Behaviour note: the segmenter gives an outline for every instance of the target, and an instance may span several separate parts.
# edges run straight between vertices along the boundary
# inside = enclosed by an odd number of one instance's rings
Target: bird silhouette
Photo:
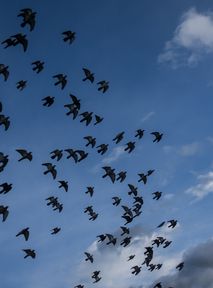
[[[131,240],[132,237],[127,237],[123,239],[120,244],[122,247],[122,244],[124,248],[125,247],[130,244]]]
[[[99,116],[95,114],[95,118],[96,122],[93,124],[96,125],[102,122],[104,118]]]
[[[0,194],[7,194],[10,190],[11,192],[12,186],[12,184],[9,184],[6,182],[5,182],[0,185],[1,191],[0,189]]]
[[[92,264],[94,262],[93,255],[87,252],[85,252],[83,253],[87,256],[86,257],[85,261],[90,261]]]
[[[128,147],[124,148],[124,151],[128,151],[128,153],[131,153],[135,148],[135,142],[131,142],[131,141],[127,143],[126,142],[126,146]]]
[[[174,226],[176,226],[178,221],[173,219],[166,222],[169,223],[168,227],[171,228],[169,227],[174,228],[176,227]]]
[[[130,232],[129,228],[122,226],[119,227],[122,229],[121,237],[122,236],[126,234],[129,234]]]
[[[109,88],[109,82],[104,80],[101,81],[100,80],[97,84],[99,85],[98,91],[102,91],[104,94]]]
[[[117,145],[123,138],[125,133],[125,132],[123,131],[119,133],[113,138],[113,142],[114,140]]]
[[[28,41],[25,34],[24,36],[22,33],[17,33],[19,34],[16,34],[12,36],[10,36],[14,39],[13,44],[13,46],[15,46],[19,44],[22,45],[24,52],[26,52],[28,45]]]
[[[51,174],[54,180],[56,178],[57,174],[57,170],[55,168],[56,166],[50,163],[44,163],[41,165],[46,166],[47,170],[44,172],[43,173],[45,176],[47,173],[51,173]]]
[[[67,193],[68,191],[68,181],[61,180],[59,181],[58,181],[60,185],[59,184],[59,188],[63,188]]]
[[[119,181],[119,179],[121,183],[122,182],[125,180],[127,172],[126,171],[122,171],[118,173],[117,176],[118,176],[116,180]]]
[[[113,169],[109,166],[105,166],[101,168],[105,170],[105,174],[101,177],[103,178],[108,177],[106,176],[110,177],[110,178],[113,184],[115,182],[116,176],[114,171],[116,170],[114,169]]]
[[[78,110],[80,110],[81,104],[80,102],[82,101],[75,96],[76,95],[70,94],[69,95],[71,98],[73,102],[72,104],[74,104]]]
[[[165,248],[169,246],[172,242],[173,241],[168,241],[168,240],[164,242],[163,248]]]
[[[31,32],[34,28],[35,26],[35,17],[37,13],[32,11],[32,9],[28,8],[24,8],[26,9],[21,9],[20,12],[21,12],[18,16],[18,17],[22,17],[23,18],[23,22],[21,23],[21,27],[25,27],[26,25],[30,25],[29,26]]]
[[[69,104],[65,104],[64,107],[69,109],[69,111],[65,114],[68,116],[72,114],[73,116],[73,121],[77,116],[79,111],[75,104],[73,103]]]
[[[86,77],[82,80],[84,81],[89,80],[92,84],[94,81],[94,73],[92,73],[89,69],[83,68],[84,73]]]
[[[180,272],[182,270],[184,266],[184,262],[179,263],[176,267],[176,270],[177,268]]]
[[[117,239],[111,234],[106,234],[106,235],[109,241],[105,244],[107,245],[111,244],[116,245]]]
[[[9,207],[8,206],[0,205],[0,215],[2,215],[2,222],[4,222],[7,218],[9,214],[9,210],[8,209]]]
[[[138,275],[140,273],[141,269],[141,267],[137,265],[130,268],[134,271],[130,272],[135,275]]]
[[[87,191],[85,193],[90,195],[90,197],[92,197],[94,193],[94,187],[89,186],[88,188],[87,186]]]
[[[4,155],[4,153],[2,152],[0,152],[0,172],[2,172],[7,165],[9,161],[8,156],[9,155]]]
[[[115,196],[111,198],[115,201],[112,203],[114,206],[118,206],[120,204],[121,200],[121,198]]]
[[[71,156],[74,160],[76,164],[78,161],[78,155],[75,150],[71,149],[65,149],[64,151],[68,152],[69,156],[68,154],[67,159],[71,158]]]
[[[27,83],[27,81],[21,80],[16,83],[16,88],[21,91],[26,87]]]
[[[8,71],[9,66],[5,66],[4,64],[0,64],[0,74],[2,74],[4,78],[4,81],[8,81],[7,80],[9,76],[9,69]]]
[[[155,140],[154,138],[153,142],[157,142],[157,143],[162,139],[163,133],[155,132],[154,132],[150,133],[150,134],[155,136]]]
[[[137,202],[141,204],[142,206],[144,202],[143,199],[143,197],[141,196],[136,196],[135,195],[133,204],[137,203]]]
[[[4,49],[5,49],[9,47],[14,46],[15,41],[16,40],[11,38],[11,37],[9,38],[8,38],[1,42],[1,44],[4,44],[2,45],[6,44],[5,45]]]
[[[58,227],[54,227],[51,231],[52,231],[51,234],[54,235],[60,232],[61,230],[62,229]]]
[[[101,144],[95,147],[99,149],[96,151],[102,155],[107,152],[108,148],[109,145],[107,144]]]
[[[103,242],[106,238],[107,236],[105,234],[101,234],[96,237],[99,238],[98,242]]]
[[[61,34],[64,36],[63,41],[65,42],[69,42],[69,44],[72,44],[76,37],[76,32],[75,32],[68,30],[69,31],[65,31]]]
[[[44,68],[44,62],[43,62],[39,60],[37,61],[35,61],[30,64],[34,66],[32,69],[34,72],[35,70],[37,74],[41,72]]]
[[[161,198],[162,194],[162,192],[157,191],[152,193],[154,195],[153,199],[159,200]]]
[[[131,184],[128,184],[128,186],[130,190],[128,193],[128,195],[134,194],[132,195],[137,196],[138,192],[137,188],[138,190],[138,188]]]
[[[133,219],[134,218],[128,215],[122,215],[121,217],[125,219],[127,221],[123,224],[126,225],[132,222]]]
[[[26,159],[30,161],[32,161],[33,158],[32,153],[33,152],[28,152],[27,150],[23,149],[16,149],[16,150],[21,156],[22,157],[18,160],[19,162]]]
[[[87,140],[87,144],[84,146],[88,147],[89,145],[93,146],[91,147],[94,148],[96,144],[96,138],[94,138],[91,136],[85,136],[84,139]]]
[[[143,181],[144,184],[148,183],[147,182],[147,175],[143,174],[145,173],[140,173],[137,175],[141,178],[137,181],[139,182]]]
[[[34,259],[35,259],[36,255],[35,250],[29,249],[22,249],[22,251],[24,251],[26,255],[25,254],[24,258],[30,257]]]
[[[127,260],[128,261],[132,260],[133,258],[134,260],[135,255],[133,254],[134,255],[130,255]]]
[[[62,158],[63,154],[63,150],[56,149],[51,152],[49,153],[52,154],[51,159],[56,159],[58,161]]]
[[[81,123],[85,121],[86,122],[86,126],[88,126],[92,120],[92,118],[93,112],[89,112],[87,111],[82,113],[79,115],[84,117],[80,120]]]
[[[62,91],[65,87],[67,83],[67,75],[61,74],[57,74],[53,76],[53,78],[57,78],[58,82],[57,80],[54,84],[55,86],[60,85],[61,85],[61,87]]]
[[[0,114],[0,125],[3,125],[4,126],[4,130],[7,131],[9,129],[10,125],[10,118],[5,116],[6,115]]]
[[[45,106],[50,107],[54,102],[55,97],[48,96],[42,99],[43,103],[44,101],[43,106]]]
[[[16,238],[17,237],[21,235],[23,235],[25,239],[25,241],[28,241],[30,233],[29,232],[29,227],[22,229],[21,231],[16,234]]]
[[[75,151],[80,157],[79,159],[78,157],[78,162],[79,162],[85,159],[88,155],[89,154],[82,150],[77,150]]]
[[[140,139],[144,136],[144,131],[146,130],[138,129],[137,128],[135,136],[137,139],[137,136],[139,140]]]

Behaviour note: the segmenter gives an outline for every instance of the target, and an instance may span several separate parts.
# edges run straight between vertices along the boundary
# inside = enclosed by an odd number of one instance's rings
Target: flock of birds
[[[142,209],[144,202],[143,198],[135,185],[129,183],[128,186],[129,191],[127,193],[132,197],[133,201],[132,206],[120,205],[122,199],[117,196],[112,197],[112,206],[122,206],[123,213],[121,217],[125,221],[124,226],[120,226],[121,232],[120,236],[125,236],[120,243],[121,246],[125,247],[131,244],[131,229],[126,226],[142,213]],[[141,272],[142,266],[145,265],[149,271],[160,270],[164,263],[152,263],[154,252],[154,247],[161,247],[165,248],[171,245],[172,241],[161,236],[157,236],[145,249],[144,254],[145,258],[143,262],[130,268],[132,274],[137,275]],[[79,114],[81,107],[81,100],[70,93],[71,103],[63,105],[68,111],[67,116],[72,115],[73,121],[79,115],[81,118],[80,123],[85,122],[87,127],[94,119],[93,125],[98,125],[105,119],[93,112],[86,111]],[[60,161],[65,153],[67,159],[72,158],[75,163],[85,160],[89,154],[87,151],[70,148],[63,150],[56,149],[49,153],[52,160]],[[21,27],[28,26],[31,32],[34,28],[36,23],[36,13],[29,8],[20,10],[18,17],[22,17]],[[28,46],[27,36],[20,33],[11,36],[2,42],[5,48],[16,46],[20,44],[26,53]],[[103,178],[109,178],[112,183],[116,181],[123,182],[127,176],[127,171],[121,171],[117,172],[110,166],[101,167],[104,171]],[[90,146],[97,149],[97,153],[104,155],[110,148],[109,144],[102,143],[97,145],[97,140],[93,136],[89,135],[84,137],[86,147]],[[46,199],[46,205],[52,207],[53,210],[61,213],[63,209],[63,205],[57,197],[51,195]],[[97,236],[97,242],[105,242],[106,245],[117,245],[118,240],[113,234],[105,233]],[[56,165],[49,162],[41,164],[45,167],[44,175],[50,174],[55,181],[57,175]],[[63,90],[67,83],[67,76],[63,74],[58,74],[53,76],[55,86],[59,86]],[[20,156],[19,161],[33,161],[33,153],[24,149],[16,149]],[[72,44],[76,37],[76,33],[72,31],[66,31],[62,33],[64,42]],[[0,172],[3,172],[7,165],[9,160],[9,156],[0,151]],[[149,170],[146,172],[138,173],[139,178],[137,182],[147,183],[149,177],[153,174],[155,170]],[[97,220],[98,214],[94,209],[93,206],[87,206],[84,210],[92,221]],[[39,74],[44,68],[44,62],[35,60],[32,64],[32,70]],[[0,125],[4,126],[5,131],[9,129],[10,125],[10,117],[0,114]],[[89,69],[83,68],[84,76],[83,81],[89,80],[92,84],[95,79],[94,74]],[[0,73],[6,82],[9,76],[9,66],[0,63]],[[30,227],[26,227],[16,233],[16,237],[23,236],[26,242],[30,236]],[[12,190],[12,184],[5,182],[0,185],[0,194],[6,194]],[[165,226],[172,229],[177,225],[178,221],[174,219],[163,222],[156,227],[158,228]],[[4,205],[0,205],[0,215],[2,215],[2,221],[5,222],[9,214],[9,207]],[[109,88],[109,81],[102,80],[97,83],[99,86],[98,91],[105,93]],[[136,147],[136,141],[130,141],[125,144],[124,149],[127,153],[131,153]],[[36,258],[36,250],[29,248],[23,250],[25,259],[26,257]],[[102,280],[101,271],[94,271],[91,276],[94,284]],[[48,96],[42,99],[44,106],[49,107],[54,104],[54,97]],[[152,142],[160,142],[164,134],[157,131],[149,133],[154,137]],[[112,140],[116,145],[124,139],[125,131],[121,131]],[[58,187],[64,189],[67,193],[69,189],[68,181],[60,180]],[[22,90],[27,86],[27,80],[22,80],[16,83],[17,89]],[[135,133],[134,138],[140,140],[144,135],[145,130],[139,129]],[[95,258],[91,253],[85,252],[85,261],[94,262]],[[163,194],[159,190],[152,193],[154,200],[159,200]],[[87,187],[85,193],[92,197],[94,193],[94,187]],[[51,231],[52,235],[59,233],[62,229],[59,227],[54,227]],[[184,266],[184,261],[175,266],[177,270],[182,270]],[[161,288],[165,287],[161,282],[157,282],[153,288]],[[127,261],[132,261],[136,255],[133,254],[128,257]],[[84,284],[78,284],[73,288],[84,288]],[[3,106],[0,101],[0,113],[3,111]]]

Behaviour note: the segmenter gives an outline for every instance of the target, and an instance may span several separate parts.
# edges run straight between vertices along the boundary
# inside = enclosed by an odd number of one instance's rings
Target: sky
[[[9,205],[9,216],[5,222],[0,222],[0,279],[3,288],[38,288],[43,286],[47,288],[72,287],[81,284],[86,287],[127,288],[152,288],[158,281],[166,288],[213,288],[213,242],[212,227],[213,173],[213,134],[212,130],[213,82],[213,12],[212,1],[190,1],[116,0],[102,1],[98,0],[86,1],[81,0],[41,1],[8,0],[1,3],[1,42],[15,33],[26,33],[29,44],[25,54],[19,45],[8,49],[0,48],[1,63],[9,66],[10,75],[7,81],[0,74],[1,100],[3,107],[3,114],[10,117],[11,125],[7,131],[0,125],[1,152],[9,155],[9,163],[0,176],[0,182],[13,183],[13,189],[6,195],[0,194],[0,205]],[[131,244],[124,248],[118,244],[122,239],[119,227],[124,225],[121,206],[113,207],[111,198],[116,195],[122,198],[122,205],[132,206],[132,200],[128,193],[128,183],[136,185],[144,200],[143,213],[128,225],[132,238]],[[151,241],[158,236],[162,236],[173,242],[169,247],[154,249],[153,263],[163,263],[162,269],[151,272],[144,267],[137,276],[131,274],[131,267],[143,263],[145,247],[151,245]],[[71,103],[69,94],[75,94],[81,101],[81,112],[91,111],[105,118],[99,125],[80,123],[80,116],[74,120],[66,115],[65,104]],[[88,158],[77,164],[66,158],[66,152],[60,161],[52,160],[49,153],[55,149],[84,149],[89,153]],[[37,12],[35,28],[31,33],[27,27],[21,28],[21,18],[17,16],[21,8],[31,8]],[[121,183],[102,178],[103,172],[101,167],[110,165],[118,171],[127,170],[127,178]],[[95,136],[98,144],[109,143],[109,151],[101,157],[95,148],[85,147],[86,141],[82,138],[89,135]],[[119,242],[115,247],[98,244],[96,236],[105,233],[115,234]],[[45,198],[55,195],[65,206],[60,214],[46,205]],[[63,91],[54,85],[53,74],[65,73],[69,81]],[[58,173],[55,181],[50,175],[43,175],[44,167],[40,164],[50,162],[56,165]],[[18,161],[19,156],[16,150],[22,148],[33,152],[33,161]],[[63,41],[62,32],[68,30],[76,31],[76,40],[70,45]],[[99,215],[95,221],[89,221],[83,209],[91,204]],[[138,183],[138,173],[147,172],[150,168],[155,170],[146,184]],[[177,218],[178,224],[174,229],[156,228],[161,222]],[[31,62],[41,60],[45,62],[44,70],[37,75],[32,69]],[[89,68],[95,75],[95,82],[82,81],[84,74],[82,68]],[[97,90],[97,81],[109,80],[109,88],[105,94]],[[14,237],[24,227],[30,227],[30,237],[27,243],[22,237]],[[55,103],[49,108],[42,106],[41,99],[49,95],[55,97]],[[136,149],[130,154],[124,151],[125,143],[136,140]],[[102,280],[93,285],[91,275],[94,270],[101,270]],[[22,249],[36,249],[36,259],[25,258]],[[58,180],[68,180],[69,188],[67,193],[58,188]],[[153,143],[152,131],[160,131],[164,136],[159,143]],[[112,140],[120,131],[125,131],[124,139],[117,146]],[[27,79],[27,87],[22,91],[16,90],[16,82]],[[94,264],[85,261],[84,251],[92,253],[94,257]],[[138,141],[134,136],[137,129],[145,129],[144,137]],[[90,198],[85,192],[87,186],[94,186],[94,196]],[[157,201],[152,199],[152,192],[162,191],[162,197]],[[51,229],[57,226],[61,227],[60,234],[50,235]],[[179,273],[175,267],[182,261],[186,262],[184,268]],[[131,253],[136,255],[132,262],[126,260]]]

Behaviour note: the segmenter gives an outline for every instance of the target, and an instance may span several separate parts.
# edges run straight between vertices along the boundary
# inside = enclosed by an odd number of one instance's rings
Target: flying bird
[[[18,16],[18,17],[22,17],[23,18],[23,22],[21,23],[21,27],[25,27],[26,25],[30,25],[29,26],[31,32],[34,28],[35,26],[35,17],[37,13],[32,11],[32,9],[28,8],[24,8],[26,9],[21,9],[20,12],[21,12]]]
[[[65,149],[64,151],[68,152],[69,156],[68,154],[67,159],[71,158],[71,156],[74,160],[76,164],[78,161],[78,155],[75,150],[71,149]]]
[[[127,260],[128,261],[129,261],[133,259],[134,259],[135,255],[130,255]]]
[[[177,268],[180,272],[182,270],[184,266],[184,262],[179,263],[176,267],[176,270]]]
[[[44,172],[43,173],[45,176],[47,173],[51,173],[51,174],[54,180],[56,178],[57,174],[57,172],[55,168],[56,166],[50,163],[44,163],[41,165],[46,166],[47,170]]]
[[[55,97],[48,96],[42,99],[43,103],[44,101],[43,106],[45,106],[50,107],[54,102]]]
[[[99,116],[95,114],[95,118],[96,122],[93,124],[96,125],[102,122],[104,118]]]
[[[139,140],[140,139],[144,136],[144,131],[146,130],[138,129],[137,128],[135,136],[137,139],[137,136]]]
[[[76,95],[70,94],[69,95],[71,98],[73,102],[72,104],[74,104],[79,111],[80,109],[81,105],[80,102],[82,101],[75,96]]]
[[[97,83],[99,86],[98,91],[102,91],[104,93],[108,90],[109,86],[109,82],[104,80],[102,81],[101,81]]]
[[[29,249],[22,249],[22,251],[24,251],[26,255],[25,254],[24,258],[30,257],[34,259],[35,259],[36,255],[35,250]]]
[[[7,218],[9,214],[8,206],[6,206],[0,205],[0,215],[2,215],[2,222],[4,222]]]
[[[128,151],[128,153],[131,153],[135,148],[135,142],[131,142],[131,141],[127,143],[126,142],[126,146],[128,147],[124,148],[124,151]]]
[[[58,181],[60,185],[59,184],[59,188],[63,188],[67,193],[68,191],[68,181],[61,180],[59,181]]]
[[[141,270],[141,267],[137,265],[130,268],[134,271],[130,272],[135,275],[139,274]]]
[[[55,159],[55,157],[58,162],[62,157],[63,155],[63,150],[56,149],[51,152],[49,153],[52,154],[51,159]]]
[[[105,234],[101,234],[96,237],[99,238],[98,242],[103,242],[106,238],[107,236]]]
[[[129,234],[130,232],[129,228],[122,226],[119,227],[122,229],[121,237],[122,236],[126,234]]]
[[[77,116],[79,111],[75,104],[73,103],[69,104],[65,104],[64,107],[69,109],[69,111],[65,114],[68,116],[72,114],[73,116],[73,121]]]
[[[125,247],[130,244],[131,240],[132,237],[127,237],[123,239],[120,244],[122,247],[122,244],[124,248]]]
[[[26,87],[27,83],[27,81],[21,80],[16,83],[16,88],[21,91]]]
[[[90,195],[90,197],[92,197],[94,193],[94,187],[89,186],[88,188],[87,186],[87,191],[85,193]]]
[[[128,184],[128,186],[130,190],[128,193],[128,195],[134,194],[132,195],[137,196],[138,192],[137,188],[138,190],[138,188],[131,184]]]
[[[54,235],[60,232],[61,228],[57,227],[55,227],[50,231],[52,231],[51,234]]]
[[[107,144],[101,144],[96,147],[97,148],[99,149],[96,151],[102,155],[107,152],[108,148],[109,145]]]
[[[25,241],[28,241],[30,233],[29,232],[29,227],[22,229],[21,231],[16,234],[16,238],[17,237],[21,235],[23,235],[25,239]]]
[[[8,71],[9,66],[5,66],[4,64],[0,64],[0,74],[2,74],[4,78],[4,81],[8,81],[7,80],[9,76],[9,69]]]
[[[117,145],[123,138],[125,133],[125,132],[123,131],[119,133],[113,138],[113,142],[114,140]]]
[[[110,178],[113,184],[115,182],[116,176],[114,171],[116,170],[114,168],[113,170],[110,166],[106,166],[101,168],[104,169],[105,173],[102,177],[103,178],[108,177],[106,176],[110,177]]]
[[[18,44],[22,45],[24,52],[26,52],[28,45],[28,41],[25,34],[24,36],[22,33],[19,33],[10,37],[14,38],[13,45],[14,46],[18,45]]]
[[[6,117],[5,115],[1,114],[0,115],[0,125],[3,125],[4,126],[4,130],[7,131],[10,126],[10,117]]]
[[[39,61],[35,61],[30,64],[34,66],[32,69],[34,72],[35,70],[37,74],[41,72],[44,68],[44,62],[37,60]]]
[[[154,195],[153,199],[159,200],[161,198],[162,194],[162,192],[157,191],[152,193]]]
[[[115,196],[111,198],[115,201],[112,203],[114,206],[118,206],[120,204],[121,200],[121,198]]]
[[[172,220],[174,219],[167,221],[167,223],[169,223],[168,227],[171,228],[169,227],[174,228],[176,226],[178,221],[176,220]]]
[[[85,252],[83,253],[87,256],[86,257],[85,261],[90,261],[92,264],[94,262],[93,255],[87,252]]]
[[[82,150],[77,150],[75,151],[78,155],[79,153],[80,158],[78,158],[78,162],[79,162],[85,159],[88,155],[89,154]]]
[[[61,86],[62,91],[65,87],[67,83],[67,78],[66,80],[67,76],[68,75],[61,74],[57,74],[53,76],[53,78],[57,78],[58,81],[53,84],[56,86],[60,84]]]
[[[84,139],[87,140],[86,148],[87,147],[90,145],[93,147],[91,148],[94,148],[96,144],[96,138],[94,138],[91,136],[85,136]]]
[[[72,44],[76,37],[76,32],[75,32],[68,30],[69,31],[65,31],[61,34],[64,36],[63,41],[65,42],[69,42],[69,44]]]
[[[89,80],[92,84],[94,81],[94,73],[92,73],[89,69],[83,68],[83,70],[85,74],[86,77],[82,80],[84,81]]]
[[[93,112],[89,112],[87,111],[82,113],[79,115],[84,117],[80,120],[81,123],[85,121],[86,122],[86,126],[88,126],[92,120],[92,118]]]
[[[147,182],[147,175],[143,174],[145,173],[140,173],[137,175],[141,178],[137,181],[139,182],[143,181],[144,184],[148,183]]]
[[[109,241],[105,244],[107,245],[111,244],[115,245],[117,241],[117,239],[111,234],[106,234],[106,236],[107,236]]]
[[[16,150],[21,156],[22,157],[18,160],[19,162],[26,159],[30,161],[32,161],[33,158],[32,153],[33,152],[28,152],[27,150],[23,149],[16,149]]]
[[[118,176],[116,180],[119,181],[119,179],[121,183],[122,182],[124,181],[126,177],[126,173],[128,173],[126,171],[122,171],[118,173],[117,176]]]
[[[9,183],[5,182],[1,184],[0,187],[1,188],[3,188],[0,190],[0,194],[7,194],[12,188],[12,184],[7,184]]]
[[[163,133],[155,132],[154,132],[150,133],[150,134],[155,136],[155,140],[154,138],[153,142],[157,142],[157,143],[162,139]]]

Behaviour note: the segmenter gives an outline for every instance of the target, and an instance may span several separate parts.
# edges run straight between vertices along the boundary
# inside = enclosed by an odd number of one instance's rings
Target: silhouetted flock
[[[138,192],[138,188],[133,184],[128,183],[128,194],[132,197],[133,203],[128,206],[122,205],[123,213],[121,217],[124,221],[123,226],[120,227],[121,231],[120,235],[124,237],[120,243],[117,242],[117,238],[111,234],[105,233],[97,236],[97,242],[105,242],[106,245],[122,245],[124,248],[132,243],[131,229],[126,226],[142,213],[142,208],[144,203],[142,195]],[[144,247],[145,260],[141,263],[130,268],[130,272],[135,275],[140,274],[143,264],[150,271],[158,270],[162,268],[163,263],[152,263],[154,252],[154,247],[161,247],[165,248],[171,245],[172,241],[161,236],[157,236],[148,247]],[[105,118],[92,112],[86,111],[80,113],[81,107],[81,100],[74,95],[70,94],[71,103],[65,104],[64,107],[68,109],[67,116],[72,115],[73,120],[79,116],[81,124],[84,121],[87,127],[93,120],[93,125],[99,125]],[[76,163],[85,160],[89,154],[87,151],[69,148],[65,150],[56,149],[49,154],[52,160],[60,161],[64,154],[68,160],[70,157]],[[28,42],[27,35],[23,35],[22,32],[11,36],[2,42],[5,48],[11,48],[17,46],[22,46],[24,52],[26,52],[28,47]],[[33,31],[36,23],[36,13],[31,9],[21,9],[18,17],[22,17],[21,27],[28,26],[30,31]],[[116,171],[110,166],[101,167],[104,171],[103,178],[109,178],[112,183],[116,181],[123,182],[127,176],[127,171]],[[103,155],[110,150],[110,144],[101,143],[97,145],[97,140],[93,136],[89,135],[84,137],[86,147],[90,146],[97,149],[97,153]],[[46,199],[46,205],[61,213],[63,210],[63,205],[58,198],[52,195]],[[57,175],[57,168],[55,164],[49,163],[41,163],[44,169],[43,174],[50,174],[55,181]],[[55,86],[59,86],[63,90],[67,83],[67,75],[62,74],[58,74],[53,76]],[[20,156],[19,161],[33,161],[33,153],[24,149],[16,149]],[[62,40],[70,45],[75,41],[76,33],[72,31],[66,31],[62,33]],[[99,215],[92,206],[86,206],[83,212],[88,215],[88,219],[94,221]],[[138,181],[145,185],[150,177],[156,170],[149,170],[146,172],[138,173],[139,178]],[[9,161],[9,156],[0,151],[0,172],[4,171]],[[3,114],[0,114],[0,124],[6,132],[10,126],[10,117]],[[94,83],[95,79],[94,74],[89,69],[83,68],[84,78],[81,80]],[[44,68],[45,62],[38,60],[31,63],[33,68],[31,69],[37,73],[41,73]],[[28,241],[30,236],[30,227],[26,227],[16,233],[16,237],[23,236],[25,241]],[[109,88],[109,81],[102,80],[97,83],[99,92],[105,93]],[[9,67],[4,64],[0,64],[0,73],[3,77],[4,81],[7,81],[9,76]],[[0,194],[6,194],[12,190],[12,184],[5,182],[0,185]],[[5,222],[9,214],[9,207],[5,205],[0,205],[0,213],[2,216],[2,221]],[[157,228],[165,226],[172,229],[178,224],[177,220],[172,219],[164,221]],[[37,252],[31,248],[27,248],[22,250],[25,253],[24,258],[30,257],[36,259]],[[136,148],[136,141],[130,141],[125,144],[124,151],[130,153]],[[43,106],[49,107],[54,104],[54,97],[48,96],[42,99]],[[116,144],[120,143],[125,137],[125,131],[121,131],[111,140]],[[102,279],[101,271],[94,271],[91,277],[94,284]],[[158,142],[163,138],[163,133],[156,131],[150,133],[153,137],[153,142]],[[60,180],[58,187],[64,189],[67,193],[69,190],[68,181]],[[22,80],[16,83],[17,89],[22,90],[27,86],[27,80]],[[143,138],[145,130],[139,129],[135,133],[134,137],[139,140]],[[95,262],[95,257],[88,252],[84,252],[86,257],[85,260],[91,263]],[[122,200],[118,195],[112,198],[112,205],[119,206]],[[154,200],[159,200],[163,193],[159,191],[152,192]],[[87,187],[85,193],[92,197],[94,193],[94,187]],[[61,227],[55,227],[49,232],[53,235],[61,231]],[[152,288],[164,288],[163,283],[159,282]],[[130,254],[126,261],[131,261],[136,256]],[[184,265],[183,261],[175,268],[181,270]],[[85,284],[81,283],[73,287],[83,288]],[[3,111],[3,106],[0,101],[0,113]]]

